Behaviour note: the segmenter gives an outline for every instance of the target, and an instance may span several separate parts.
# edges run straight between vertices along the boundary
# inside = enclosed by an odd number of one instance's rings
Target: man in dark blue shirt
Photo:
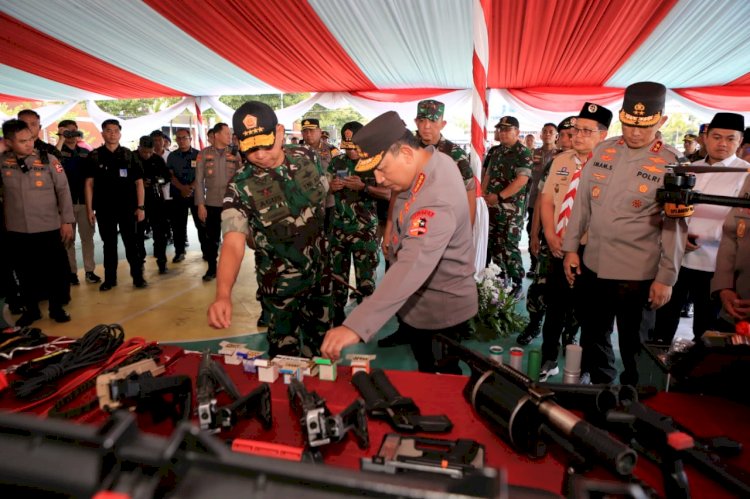
[[[196,162],[199,151],[191,146],[191,135],[189,130],[183,129],[177,131],[175,137],[178,144],[178,149],[170,153],[167,159],[167,166],[171,173],[171,207],[170,220],[172,229],[175,252],[173,263],[179,263],[185,259],[185,253],[188,209],[191,212],[204,256],[205,252],[204,224],[198,219],[197,207],[194,202],[195,180],[195,172]]]

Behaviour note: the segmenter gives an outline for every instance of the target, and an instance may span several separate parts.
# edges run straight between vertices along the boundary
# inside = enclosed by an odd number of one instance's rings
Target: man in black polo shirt
[[[188,129],[179,129],[175,135],[178,145],[178,149],[170,153],[167,159],[167,166],[171,172],[171,182],[172,186],[171,195],[173,200],[171,203],[172,211],[170,215],[175,251],[172,263],[179,263],[185,259],[185,253],[188,209],[191,212],[205,260],[206,253],[204,232],[206,226],[200,221],[194,199],[196,162],[199,151],[191,146],[191,135]]]
[[[77,144],[82,136],[75,121],[71,120],[63,120],[58,125],[58,132],[61,157],[61,162],[67,177],[72,199],[75,219],[73,226],[73,238],[66,247],[71,271],[71,284],[76,285],[80,284],[77,273],[77,261],[75,251],[75,233],[77,228],[81,240],[86,282],[91,283],[99,283],[102,279],[95,274],[94,245],[94,225],[89,222],[87,214],[84,191],[86,178],[84,169],[89,152]]]
[[[136,288],[145,288],[147,284],[143,277],[143,260],[139,253],[136,238],[136,225],[145,219],[145,198],[142,170],[133,152],[119,144],[121,133],[121,127],[118,120],[110,119],[102,123],[103,145],[91,152],[87,167],[85,192],[88,217],[91,224],[98,220],[100,236],[104,244],[104,258],[105,278],[99,291],[107,291],[117,285],[117,267],[118,263],[117,242],[118,229],[123,241],[133,283]]]

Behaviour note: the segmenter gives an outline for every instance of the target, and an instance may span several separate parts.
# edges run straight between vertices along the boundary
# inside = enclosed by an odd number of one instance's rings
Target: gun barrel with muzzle
[[[456,358],[467,363],[471,370],[471,377],[464,390],[464,395],[475,410],[497,433],[517,449],[533,458],[542,457],[546,452],[546,441],[550,439],[560,444],[575,455],[589,461],[601,462],[618,475],[627,476],[631,474],[637,459],[636,451],[557,404],[553,399],[555,393],[546,387],[537,384],[521,373],[507,366],[495,364],[487,358],[439,334],[435,341],[442,345],[444,358]]]

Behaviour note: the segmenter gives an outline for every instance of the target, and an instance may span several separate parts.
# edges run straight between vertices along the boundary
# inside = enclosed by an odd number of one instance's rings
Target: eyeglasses
[[[573,127],[573,135],[579,134],[579,133],[584,137],[590,137],[593,133],[598,131],[599,130],[585,128]]]
[[[176,136],[176,140],[188,140],[191,138],[188,136]]]

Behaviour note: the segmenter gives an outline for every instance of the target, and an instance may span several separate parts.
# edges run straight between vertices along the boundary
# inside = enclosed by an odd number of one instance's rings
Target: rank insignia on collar
[[[656,141],[652,147],[651,146],[650,151],[654,153],[658,153],[662,148],[663,147],[663,143],[660,141]]]
[[[426,176],[424,173],[420,173],[418,177],[412,190],[412,194],[417,194],[422,187],[426,178]]]

